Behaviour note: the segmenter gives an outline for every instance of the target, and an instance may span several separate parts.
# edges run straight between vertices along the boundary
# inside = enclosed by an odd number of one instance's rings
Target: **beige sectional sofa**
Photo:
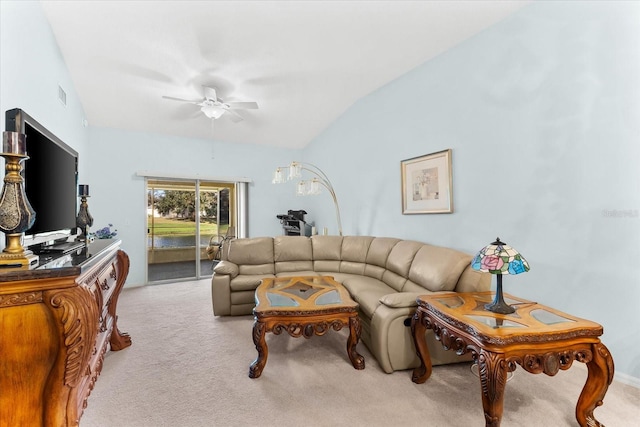
[[[213,312],[217,316],[253,314],[255,289],[264,277],[323,275],[331,276],[344,285],[358,304],[362,327],[361,338],[385,372],[390,373],[396,370],[410,369],[419,365],[409,326],[411,317],[415,311],[417,296],[440,291],[455,291],[462,292],[490,290],[490,275],[473,271],[470,266],[472,256],[452,249],[394,238],[359,236],[281,236],[238,239],[232,240],[226,245],[221,262],[215,266],[212,281]],[[427,341],[434,365],[465,360],[435,342],[432,332],[428,331]]]

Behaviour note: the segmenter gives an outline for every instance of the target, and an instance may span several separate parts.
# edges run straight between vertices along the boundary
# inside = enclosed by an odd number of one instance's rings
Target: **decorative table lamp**
[[[88,242],[88,227],[93,226],[93,219],[91,215],[88,210],[87,197],[89,197],[89,185],[78,185],[78,194],[81,198],[81,202],[78,214],[76,220],[76,224],[81,230],[81,234],[77,240]]]
[[[26,196],[21,173],[22,167],[22,162],[28,159],[26,151],[26,135],[16,132],[4,131],[3,135],[2,150],[1,156],[5,158],[5,171],[4,184],[0,198],[0,231],[5,233],[6,245],[0,256],[0,266],[28,266],[37,261],[38,257],[30,251],[23,248],[22,243],[23,232],[31,228],[35,220],[35,213]]]
[[[504,301],[502,289],[502,275],[513,275],[523,273],[530,270],[528,262],[514,249],[498,239],[497,237],[496,241],[480,250],[473,259],[471,264],[473,269],[482,272],[487,272],[497,275],[497,286],[494,301],[490,304],[485,304],[485,309],[492,312],[503,314],[508,314],[512,313],[516,310]]]

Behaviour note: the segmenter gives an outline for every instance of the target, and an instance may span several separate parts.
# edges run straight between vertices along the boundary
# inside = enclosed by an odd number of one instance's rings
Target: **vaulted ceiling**
[[[295,148],[304,147],[356,101],[412,69],[503,19],[528,3],[523,1],[115,1],[42,1],[43,6],[65,60],[90,125],[187,137]],[[195,104],[162,98],[166,96],[196,101],[204,98],[202,86],[215,87],[222,101],[256,101],[260,109],[238,110],[244,121],[233,122],[228,111],[218,120],[208,119]]]

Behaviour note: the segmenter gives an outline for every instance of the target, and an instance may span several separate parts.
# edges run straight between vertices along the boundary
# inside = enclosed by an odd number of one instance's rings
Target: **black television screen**
[[[77,232],[75,221],[77,210],[77,177],[78,153],[54,135],[23,111],[19,109],[13,109],[6,112],[6,130],[20,132],[26,134],[26,146],[28,158],[23,164],[23,171],[25,190],[27,198],[36,213],[36,218],[33,227],[25,232],[25,246],[61,239]]]

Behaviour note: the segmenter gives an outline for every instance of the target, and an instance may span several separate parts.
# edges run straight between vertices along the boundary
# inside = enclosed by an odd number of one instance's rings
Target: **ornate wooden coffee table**
[[[483,305],[492,301],[492,292],[464,293],[451,292],[418,297],[418,308],[412,320],[412,333],[421,365],[413,371],[412,381],[416,383],[423,383],[430,377],[432,368],[428,349],[425,340],[425,331],[432,328],[436,337],[446,349],[453,349],[460,355],[470,351],[478,364],[486,426],[500,426],[503,409],[503,396],[508,372],[514,371],[519,363],[528,373],[544,373],[553,377],[558,371],[570,368],[574,360],[587,364],[588,378],[576,405],[576,418],[581,427],[602,426],[593,415],[594,408],[601,405],[614,374],[614,362],[607,348],[599,339],[604,330],[599,324],[563,313],[537,303],[505,295],[506,302],[516,308],[515,313],[504,315],[486,311]]]
[[[350,332],[347,342],[347,353],[355,369],[365,369],[364,357],[355,350],[360,338],[361,327],[357,312],[358,304],[352,300],[348,292],[341,284],[334,281],[332,277],[324,276],[314,277],[265,278],[255,291],[256,305],[254,312],[253,340],[259,355],[251,365],[249,371],[249,378],[258,378],[264,369],[268,355],[268,349],[265,338],[267,331],[278,335],[285,331],[291,336],[309,338],[315,335],[323,335],[331,329],[338,331],[348,324]]]

